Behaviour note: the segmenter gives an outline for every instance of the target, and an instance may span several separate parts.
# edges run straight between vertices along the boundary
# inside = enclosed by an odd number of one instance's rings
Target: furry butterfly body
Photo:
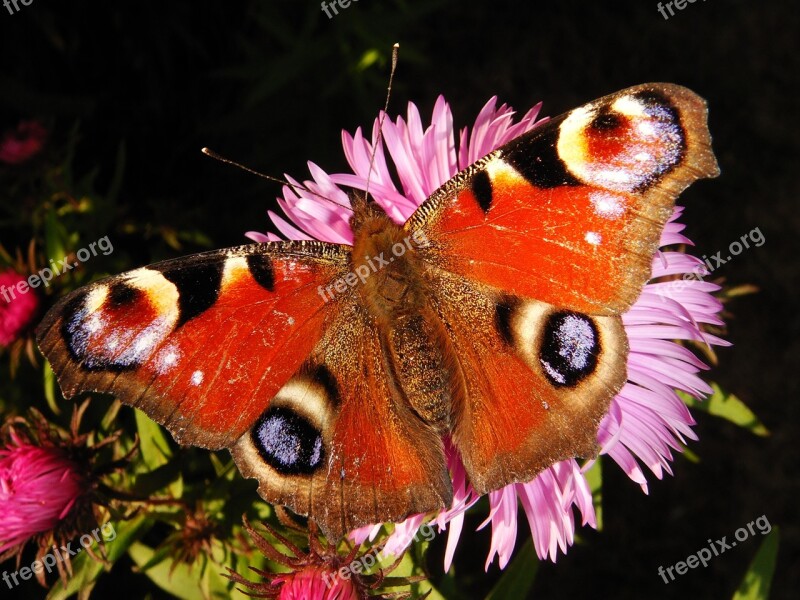
[[[650,264],[676,196],[695,179],[717,175],[703,101],[687,89],[668,84],[647,84],[618,92],[551,120],[484,157],[443,185],[401,226],[365,197],[353,197],[353,247],[312,241],[266,243],[210,252],[157,264],[91,284],[62,299],[44,319],[36,336],[67,397],[83,391],[110,392],[165,425],[179,442],[214,449],[229,448],[243,476],[257,478],[262,497],[312,518],[332,538],[369,523],[391,521],[449,506],[453,495],[445,458],[444,439],[459,452],[472,485],[479,494],[530,478],[561,459],[595,455],[597,426],[626,379],[627,340],[620,316],[636,299],[650,275]]]

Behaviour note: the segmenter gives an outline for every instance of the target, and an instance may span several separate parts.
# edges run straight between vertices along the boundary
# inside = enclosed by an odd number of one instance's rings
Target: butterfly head
[[[386,229],[386,223],[391,221],[385,211],[374,199],[372,195],[359,191],[354,191],[350,193],[350,201],[353,213],[350,219],[350,226],[356,239],[361,231],[376,231]]]

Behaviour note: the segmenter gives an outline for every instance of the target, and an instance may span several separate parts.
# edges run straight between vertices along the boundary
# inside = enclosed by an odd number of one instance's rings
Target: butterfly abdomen
[[[419,417],[440,433],[450,432],[452,399],[461,384],[450,367],[452,363],[452,346],[447,339],[440,321],[433,311],[425,310],[418,313],[404,316],[392,323],[392,329],[387,332],[388,351],[386,355],[390,357],[393,375],[401,388],[401,392]]]

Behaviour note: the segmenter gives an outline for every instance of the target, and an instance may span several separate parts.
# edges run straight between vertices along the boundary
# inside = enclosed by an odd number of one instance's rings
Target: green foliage
[[[487,596],[485,600],[503,600],[513,598],[526,598],[533,586],[538,569],[538,561],[535,554],[532,541],[528,539],[509,565],[505,570],[502,577]]]
[[[780,533],[776,525],[762,542],[739,587],[732,600],[768,600],[777,559]]]
[[[699,401],[686,394],[680,394],[684,401],[689,407],[729,421],[748,430],[755,435],[764,437],[770,433],[753,412],[735,395],[723,391],[718,384],[712,382],[713,393],[709,398]]]
[[[168,559],[167,552],[159,552],[142,543],[136,542],[129,548],[128,553],[134,562],[151,581],[161,589],[182,600],[193,600],[226,599],[230,597],[233,586],[232,582],[220,574],[227,571],[223,567],[231,565],[219,564],[209,561],[204,566],[182,564],[174,565]]]
[[[59,582],[55,583],[47,596],[47,600],[64,600],[76,594],[86,598],[104,571],[102,563],[92,560],[87,553],[83,552],[72,561],[73,574],[65,587]],[[110,566],[124,556],[128,549],[153,526],[153,521],[142,514],[129,521],[120,522],[115,524],[116,537],[111,541],[106,543],[107,555],[107,560]]]

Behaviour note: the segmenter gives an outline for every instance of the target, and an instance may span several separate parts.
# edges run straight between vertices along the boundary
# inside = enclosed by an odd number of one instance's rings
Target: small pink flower
[[[37,312],[39,305],[38,296],[32,290],[22,293],[16,288],[17,284],[26,280],[23,276],[10,269],[0,272],[0,347],[9,345],[18,339],[31,322]]]
[[[277,575],[272,579],[272,585],[281,587],[277,600],[357,600],[365,596],[360,595],[356,587],[350,580],[337,577],[335,573],[318,566],[309,566],[297,572]]]
[[[0,139],[0,162],[16,165],[26,162],[41,151],[47,138],[47,132],[40,122],[35,120],[20,121],[15,130],[7,130]]]
[[[11,431],[11,444],[0,449],[0,556],[9,549],[23,544],[32,537],[52,530],[66,517],[85,490],[85,482],[77,466],[66,454],[63,449],[52,446],[34,446]]]
[[[597,435],[602,454],[610,456],[647,493],[647,483],[642,464],[659,479],[670,470],[672,455],[686,439],[695,439],[693,418],[675,390],[701,399],[712,390],[696,373],[707,368],[691,351],[673,340],[687,340],[716,345],[729,345],[724,340],[703,332],[703,324],[721,325],[721,303],[711,295],[720,288],[695,277],[677,282],[658,282],[659,277],[696,273],[702,261],[681,252],[663,250],[654,257],[652,278],[630,310],[622,318],[629,340],[628,381],[614,399]],[[380,118],[376,119],[369,142],[358,128],[354,135],[342,132],[344,152],[353,173],[328,174],[313,163],[308,163],[313,180],[303,182],[303,188],[285,186],[278,202],[292,223],[273,213],[268,213],[277,230],[290,239],[314,239],[351,245],[349,199],[342,186],[365,190],[369,174],[369,192],[390,216],[401,225],[432,192],[463,168],[544,121],[537,118],[541,104],[534,106],[515,124],[513,110],[491,98],[481,110],[471,131],[464,127],[458,135],[458,148],[450,109],[442,97],[437,98],[430,125],[425,128],[417,107],[409,102],[406,120],[386,118],[383,125],[383,144],[377,144]],[[580,513],[581,524],[597,527],[592,497],[584,472],[590,467],[571,459],[554,464],[529,482],[511,484],[489,494],[490,514],[481,527],[492,525],[492,538],[486,569],[497,554],[501,569],[506,566],[516,544],[518,504],[522,504],[538,557],[554,560],[574,542],[575,509]],[[445,557],[445,570],[449,569],[464,522],[464,512],[479,499],[466,478],[458,453],[447,443],[446,448],[454,490],[453,505],[433,518],[440,530],[450,527]],[[429,515],[413,515],[395,527],[385,546],[387,554],[404,550]],[[680,233],[683,228],[677,221],[683,209],[678,206],[662,234],[661,247],[692,243]],[[350,533],[357,543],[377,535],[381,526],[367,526]],[[279,240],[277,235],[248,232],[248,237],[259,242]],[[397,182],[387,164],[387,150],[397,176]],[[287,175],[288,183],[299,183]]]
[[[288,569],[285,573],[272,573],[251,567],[265,581],[257,582],[251,581],[229,568],[228,578],[245,587],[240,590],[255,597],[282,600],[347,600],[386,599],[407,600],[411,598],[410,591],[406,590],[385,593],[380,589],[387,580],[387,576],[399,566],[400,560],[385,568],[376,567],[378,559],[370,549],[364,554],[360,553],[360,544],[354,547],[345,555],[340,554],[337,545],[319,538],[317,530],[311,521],[308,536],[309,546],[308,551],[304,551],[264,522],[264,527],[281,545],[286,551],[279,551],[272,543],[253,528],[244,517],[244,528],[255,545],[264,556]],[[391,587],[408,586],[425,578],[419,576],[405,577],[391,577]]]

